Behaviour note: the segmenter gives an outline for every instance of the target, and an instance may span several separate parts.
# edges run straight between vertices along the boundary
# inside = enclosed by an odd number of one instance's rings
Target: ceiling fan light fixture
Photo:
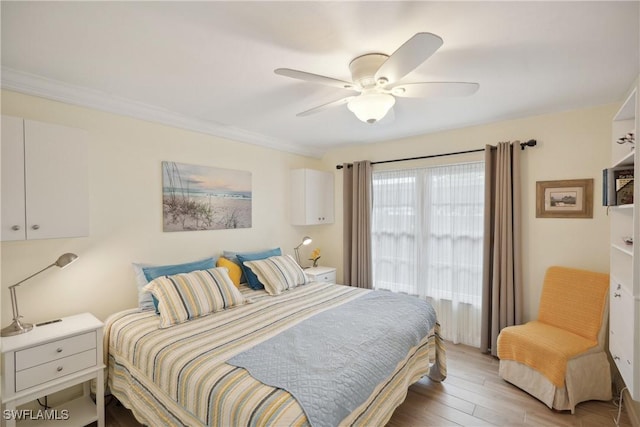
[[[410,38],[390,55],[379,53],[368,53],[354,58],[349,64],[351,82],[311,73],[287,68],[279,68],[273,71],[280,75],[310,82],[351,90],[361,94],[352,94],[296,114],[300,117],[306,116],[335,107],[347,104],[349,110],[355,114],[359,120],[372,124],[384,118],[395,103],[395,97],[422,98],[438,96],[469,96],[476,92],[480,86],[476,83],[462,82],[404,82],[400,81],[438,50],[443,44],[443,39],[433,33],[419,32]]]
[[[358,119],[364,122],[372,124],[382,119],[395,104],[395,98],[391,95],[383,93],[364,93],[350,100],[347,105],[348,109],[355,114]]]

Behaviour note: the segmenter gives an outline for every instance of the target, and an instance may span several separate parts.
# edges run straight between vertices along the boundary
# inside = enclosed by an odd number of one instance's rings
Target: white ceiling
[[[362,2],[19,2],[1,1],[1,56],[3,88],[111,111],[243,141],[310,155],[320,155],[330,147],[381,141],[501,120],[586,107],[620,101],[640,70],[640,2],[636,1],[503,2],[369,2]],[[295,117],[297,113],[349,94],[340,89],[308,83],[273,74],[275,68],[287,67],[350,81],[349,61],[362,54],[376,52],[390,54],[418,31],[439,34],[445,44],[430,58],[401,81],[467,81],[480,83],[480,90],[469,98],[397,99],[392,116],[372,125],[361,122],[344,105],[307,117]]]

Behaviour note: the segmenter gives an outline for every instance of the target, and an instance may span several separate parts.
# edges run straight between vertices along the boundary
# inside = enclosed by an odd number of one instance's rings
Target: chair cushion
[[[609,284],[609,278],[607,274],[556,266],[548,269],[546,273],[540,302],[538,318],[539,321],[563,329],[590,340],[596,340],[601,328],[606,307]]]
[[[516,361],[526,365],[540,372],[559,388],[564,386],[567,363],[570,359],[597,345],[597,339],[590,340],[576,334],[539,321],[532,321],[525,324],[504,328],[498,337],[497,348],[498,359]]]

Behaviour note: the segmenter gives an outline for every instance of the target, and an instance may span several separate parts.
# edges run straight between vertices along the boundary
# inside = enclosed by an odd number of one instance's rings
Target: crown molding
[[[104,92],[51,79],[2,66],[1,87],[5,89],[79,106],[98,110],[202,133],[235,141],[242,142],[305,156],[319,158],[324,153],[320,150],[301,146],[289,142],[220,123],[193,118],[155,106],[115,96]]]

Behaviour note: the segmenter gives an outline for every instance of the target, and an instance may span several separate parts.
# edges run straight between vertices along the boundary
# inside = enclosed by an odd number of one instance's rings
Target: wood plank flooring
[[[442,383],[435,383],[425,378],[412,385],[404,403],[398,407],[387,427],[466,426],[565,426],[590,427],[615,426],[618,409],[613,402],[584,402],[577,406],[575,415],[551,410],[536,399],[498,377],[498,360],[490,356],[479,353],[475,348],[447,343],[447,362],[448,378]],[[107,397],[106,418],[106,427],[141,427],[129,411],[114,400],[110,402]],[[627,414],[622,410],[619,427],[632,427]]]

